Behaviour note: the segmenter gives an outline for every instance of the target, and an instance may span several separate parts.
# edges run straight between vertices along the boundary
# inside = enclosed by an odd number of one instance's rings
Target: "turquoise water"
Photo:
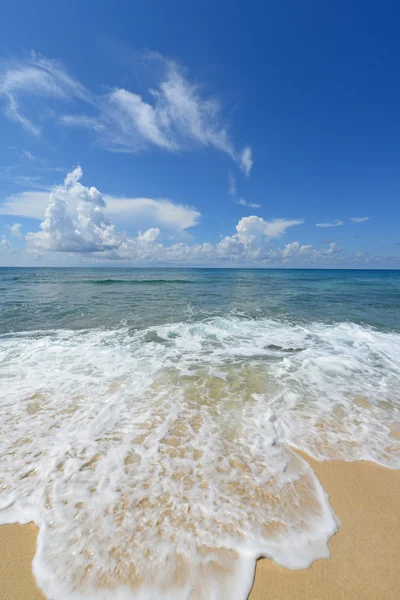
[[[40,531],[33,572],[48,598],[68,600],[245,600],[251,587],[257,556],[268,556],[286,568],[306,568],[316,559],[329,557],[328,541],[339,525],[328,498],[311,468],[292,451],[297,447],[319,460],[368,460],[392,469],[400,467],[400,271],[242,270],[214,269],[0,269],[0,523],[35,521]]]
[[[325,322],[350,322],[369,325],[384,331],[400,331],[400,271],[342,270],[262,270],[240,269],[59,269],[35,268],[14,269],[0,268],[1,326],[2,332],[57,328],[83,329],[100,327],[115,328],[126,324],[134,328],[142,328],[172,322],[200,320],[217,315],[240,314],[254,319],[261,318],[289,319],[300,322],[320,321]]]

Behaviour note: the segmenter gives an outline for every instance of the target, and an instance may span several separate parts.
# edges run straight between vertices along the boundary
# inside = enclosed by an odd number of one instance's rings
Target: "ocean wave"
[[[61,285],[80,285],[84,284],[89,285],[102,285],[106,286],[113,285],[158,285],[169,284],[173,285],[180,284],[188,284],[199,283],[199,281],[187,279],[116,279],[112,278],[102,279],[79,279],[71,280],[53,281],[46,279],[29,279],[22,277],[3,278],[0,281],[6,284],[10,282],[20,282],[31,285],[52,285],[56,286]]]
[[[327,542],[338,526],[326,495],[310,467],[290,450],[290,444],[320,459],[369,460],[391,468],[399,468],[400,396],[400,334],[385,333],[355,324],[297,324],[267,319],[249,319],[231,316],[162,325],[139,330],[54,331],[40,336],[19,334],[0,337],[0,471],[4,481],[0,491],[0,522],[34,521],[41,527],[34,568],[39,584],[50,598],[117,598],[177,600],[212,599],[243,600],[251,587],[255,559],[262,554],[289,568],[302,568],[329,554]],[[68,570],[63,558],[69,556]]]
[[[152,285],[175,284],[186,284],[197,283],[193,280],[179,279],[116,279],[97,279],[95,280],[88,280],[80,281],[80,283],[90,284],[95,285],[112,285],[116,284],[139,285]],[[72,283],[76,283],[75,281]]]

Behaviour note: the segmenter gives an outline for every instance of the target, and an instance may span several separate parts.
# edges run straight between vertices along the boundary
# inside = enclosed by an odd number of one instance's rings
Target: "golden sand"
[[[254,586],[248,600],[398,600],[400,596],[400,471],[393,471],[368,463],[346,463],[338,461],[328,461],[321,463],[305,457],[310,463],[330,497],[331,504],[342,523],[337,534],[330,541],[331,559],[316,561],[309,569],[300,571],[289,571],[278,566],[265,558],[258,561]],[[43,595],[37,587],[31,569],[31,565],[36,546],[37,529],[31,524],[26,526],[12,525],[0,526],[0,600],[45,600]]]
[[[14,525],[5,525],[0,527],[0,596],[1,600],[44,600],[45,597],[37,587],[32,571],[32,562],[36,549],[37,528],[32,524],[24,525]]]
[[[257,563],[255,581],[249,600],[398,600],[400,596],[400,471],[392,471],[367,462],[349,463],[335,461],[317,462],[303,455],[311,465],[329,496],[331,505],[341,522],[338,533],[331,539],[329,545],[331,553],[330,559],[316,561],[308,570],[290,571],[278,566],[270,560],[260,559]]]

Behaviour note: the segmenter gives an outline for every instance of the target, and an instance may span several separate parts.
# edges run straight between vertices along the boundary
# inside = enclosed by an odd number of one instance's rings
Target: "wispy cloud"
[[[361,223],[366,221],[369,220],[369,217],[353,217],[355,218],[350,218],[348,219],[354,223]]]
[[[253,165],[252,153],[252,149],[250,147],[246,147],[241,153],[240,155],[240,159],[241,167],[244,173],[248,176],[249,176]]]
[[[92,117],[85,115],[61,115],[58,120],[61,124],[73,127],[80,127],[99,132],[105,131],[105,125],[96,117]]]
[[[14,172],[10,172],[12,173],[0,174],[0,179],[5,180],[17,186],[24,187],[34,188],[40,190],[48,190],[48,185],[44,184],[41,177],[36,175],[24,175]]]
[[[23,61],[9,64],[3,70],[0,88],[0,96],[5,100],[6,113],[10,119],[20,123],[28,132],[36,136],[41,135],[41,127],[25,114],[23,106],[24,98],[35,96],[66,101],[74,97],[91,103],[91,96],[79,82],[73,79],[57,61],[49,60],[40,56],[35,53],[31,53],[30,57]]]
[[[154,76],[154,86],[139,93],[135,90],[115,88],[100,96],[90,91],[68,73],[61,63],[32,53],[28,59],[5,65],[0,86],[0,96],[4,101],[6,116],[19,123],[34,136],[42,135],[42,119],[34,112],[36,105],[28,101],[34,96],[53,102],[51,115],[55,115],[58,123],[71,127],[82,127],[91,131],[102,146],[112,151],[135,152],[153,147],[173,152],[192,147],[211,147],[228,155],[249,176],[253,162],[251,149],[248,145],[241,151],[237,150],[223,117],[222,107],[217,99],[204,94],[203,87],[189,79],[185,70],[177,63],[154,53],[148,53],[146,61]],[[67,112],[54,102],[68,104],[76,110]],[[154,62],[158,63],[155,70],[151,66]]]
[[[237,192],[236,179],[232,172],[229,172],[228,179],[228,192],[229,196],[235,199],[237,195]]]
[[[23,158],[25,158],[31,161],[35,161],[36,159],[36,158],[30,151],[26,150],[22,150],[21,154]]]
[[[260,204],[248,202],[242,197],[238,197],[237,190],[236,179],[232,172],[229,172],[228,179],[228,193],[235,203],[244,206],[251,208],[260,208],[261,206]]]
[[[329,222],[317,223],[316,226],[321,228],[336,227],[344,225],[345,221],[343,220],[336,220]],[[369,217],[355,217],[353,218],[349,218],[346,220],[350,221],[354,223],[361,223],[366,221],[369,220]]]
[[[240,197],[236,202],[237,204],[251,208],[260,208],[261,206],[260,204],[248,202],[242,197]]]
[[[322,228],[335,227],[342,226],[344,223],[345,222],[340,220],[336,220],[332,222],[329,222],[317,223],[316,226]]]
[[[148,100],[141,95],[128,89],[116,88],[99,101],[100,112],[95,121],[91,118],[87,121],[80,115],[78,120],[68,115],[62,119],[65,124],[81,125],[94,128],[108,147],[122,151],[135,152],[154,146],[171,152],[194,146],[212,147],[228,155],[249,173],[250,169],[251,149],[247,147],[244,158],[236,151],[228,130],[223,121],[221,107],[217,99],[204,96],[201,86],[190,81],[187,77],[184,69],[175,62],[164,58],[159,55],[151,55],[152,59],[158,61],[162,75],[152,88],[147,90]]]

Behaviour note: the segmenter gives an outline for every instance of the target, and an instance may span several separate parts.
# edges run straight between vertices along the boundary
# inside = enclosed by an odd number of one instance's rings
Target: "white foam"
[[[321,460],[334,457],[349,460],[367,459],[394,468],[399,468],[400,336],[349,324],[301,326],[267,320],[256,321],[230,317],[160,326],[131,334],[128,329],[113,331],[58,332],[20,334],[0,337],[0,523],[36,521],[40,528],[38,551],[33,565],[37,580],[49,598],[64,599],[118,598],[177,600],[244,599],[251,585],[255,558],[264,554],[287,568],[304,568],[317,558],[329,556],[327,543],[337,526],[326,495],[309,466],[289,450],[287,443],[305,450]]]

